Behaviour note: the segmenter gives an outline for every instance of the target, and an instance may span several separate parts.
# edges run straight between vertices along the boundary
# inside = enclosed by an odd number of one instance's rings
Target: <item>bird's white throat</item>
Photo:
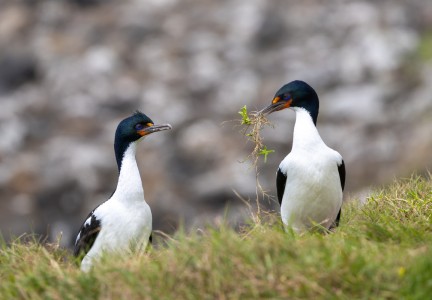
[[[121,201],[132,202],[140,201],[144,201],[144,192],[140,175],[139,170],[136,159],[136,151],[138,142],[132,142],[128,147],[125,152],[123,156],[120,171],[117,187],[115,192],[112,197],[117,199]]]
[[[296,119],[294,128],[293,139],[293,143],[292,150],[301,149],[310,149],[321,145],[325,145],[319,134],[317,129],[309,112],[303,108],[295,107],[291,108],[296,112]]]

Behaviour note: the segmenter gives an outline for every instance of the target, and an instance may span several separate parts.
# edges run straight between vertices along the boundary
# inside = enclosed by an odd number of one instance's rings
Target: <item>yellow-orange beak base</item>
[[[149,122],[148,127],[147,127],[136,132],[141,136],[145,136],[149,134],[161,131],[172,129],[172,127],[170,124],[154,125],[150,123]]]
[[[281,98],[280,97],[276,97],[272,100],[272,104],[271,104],[263,109],[264,110],[259,111],[260,114],[265,114],[263,115],[269,114],[273,112],[285,109],[290,107],[292,102],[292,99],[287,100],[281,100]]]

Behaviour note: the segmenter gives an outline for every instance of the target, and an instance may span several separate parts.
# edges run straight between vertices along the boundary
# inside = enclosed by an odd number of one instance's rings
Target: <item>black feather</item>
[[[345,169],[345,165],[343,159],[341,165],[338,165],[338,169],[342,191],[344,190],[346,173]],[[341,207],[336,218],[330,229],[333,228],[338,227],[339,225],[340,220],[341,216]]]
[[[339,225],[341,214],[341,207],[336,218],[334,222],[330,227],[330,229],[340,226]]]
[[[346,174],[344,161],[342,159],[342,161],[341,165],[338,166],[338,170],[340,178],[340,179],[342,190],[343,192],[345,185],[345,178]]]
[[[77,257],[82,255],[83,256],[90,250],[94,243],[101,229],[101,222],[94,214],[94,209],[88,216],[83,224],[80,229],[79,234],[79,239],[76,241],[74,249],[74,256]],[[88,219],[90,219],[90,223],[86,223]]]
[[[277,195],[279,203],[281,206],[283,196],[285,189],[287,178],[287,174],[285,174],[281,171],[280,167],[277,172],[276,184],[277,190]]]

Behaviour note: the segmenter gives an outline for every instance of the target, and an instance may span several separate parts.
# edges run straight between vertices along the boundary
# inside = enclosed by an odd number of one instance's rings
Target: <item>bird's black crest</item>
[[[139,110],[137,110],[132,114],[135,116],[142,116],[147,117],[144,113]]]

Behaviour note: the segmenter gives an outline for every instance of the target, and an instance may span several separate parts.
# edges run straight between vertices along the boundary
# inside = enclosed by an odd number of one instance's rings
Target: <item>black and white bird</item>
[[[161,125],[154,125],[153,121],[143,113],[138,112],[120,122],[116,130],[114,147],[119,173],[118,183],[115,191],[109,199],[97,207],[90,213],[81,227],[75,242],[74,255],[78,257],[83,256],[80,268],[84,271],[88,271],[103,252],[119,252],[128,251],[132,246],[138,249],[145,249],[150,238],[152,227],[152,216],[150,208],[144,198],[144,192],[139,171],[136,160],[137,143],[147,135],[172,128],[169,124]]]
[[[315,228],[324,228],[329,229],[339,225],[345,179],[345,166],[342,156],[337,152],[326,145],[321,138],[316,127],[319,108],[319,101],[318,96],[314,89],[305,82],[297,80],[285,85],[277,91],[270,105],[259,112],[265,115],[291,107],[296,113],[296,118],[293,137],[292,150],[281,162],[278,169],[276,182],[278,199],[281,206],[281,217],[284,224],[299,233]]]

